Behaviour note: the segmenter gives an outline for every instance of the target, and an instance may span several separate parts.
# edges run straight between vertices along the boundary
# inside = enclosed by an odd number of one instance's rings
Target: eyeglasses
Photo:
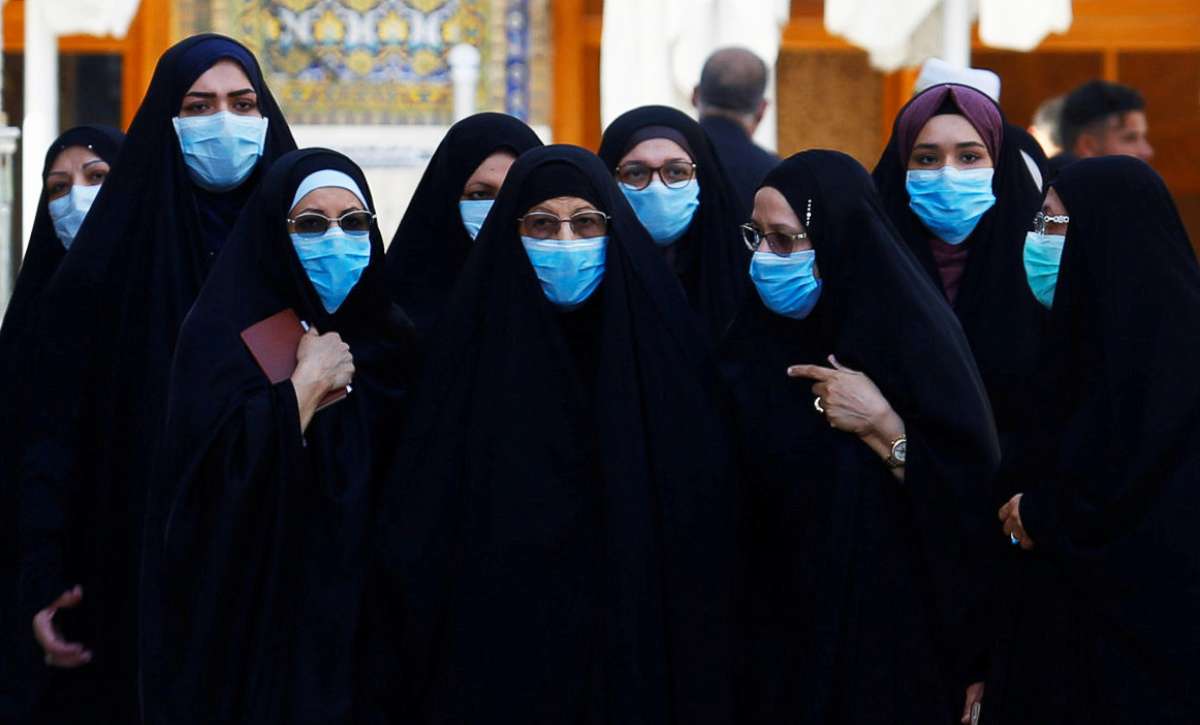
[[[552,214],[539,212],[530,213],[517,219],[521,226],[521,231],[523,235],[539,239],[550,239],[556,237],[563,223],[569,223],[574,234],[582,239],[605,235],[610,216],[600,211],[586,211],[577,213],[568,218],[559,218]]]
[[[1051,224],[1060,224],[1064,225],[1069,224],[1070,218],[1068,215],[1047,215],[1040,211],[1035,214],[1033,223],[1034,231],[1041,235],[1045,235],[1047,226]]]
[[[688,185],[695,176],[696,165],[691,162],[680,160],[671,160],[660,166],[654,167],[638,162],[632,162],[620,165],[616,169],[616,178],[623,185],[634,190],[641,190],[645,188],[652,182],[653,177],[656,173],[667,188],[682,188]]]
[[[295,218],[286,220],[297,234],[304,236],[318,236],[327,232],[331,224],[336,224],[340,229],[348,234],[364,234],[368,232],[375,217],[374,213],[363,210],[356,210],[344,214],[336,218],[330,218],[314,212],[300,214]]]
[[[743,240],[748,249],[755,252],[759,251],[761,245],[765,241],[769,250],[778,256],[789,256],[793,251],[797,251],[798,241],[807,238],[807,232],[801,232],[792,234],[780,232],[761,233],[753,224],[748,223],[740,226]]]

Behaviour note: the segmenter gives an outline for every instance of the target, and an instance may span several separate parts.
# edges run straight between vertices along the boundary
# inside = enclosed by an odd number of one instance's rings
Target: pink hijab
[[[997,159],[1003,137],[1003,122],[1001,114],[994,101],[978,90],[959,84],[941,84],[929,88],[912,99],[901,112],[896,124],[897,144],[901,164],[906,166],[920,131],[933,116],[948,113],[956,113],[967,119],[980,135],[992,158]]]

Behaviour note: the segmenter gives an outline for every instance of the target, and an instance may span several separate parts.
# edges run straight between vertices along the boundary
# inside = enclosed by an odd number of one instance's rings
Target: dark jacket
[[[701,118],[700,124],[712,142],[736,194],[747,211],[753,209],[753,197],[760,183],[767,173],[779,163],[779,157],[755,144],[742,127],[732,120],[717,116]]]

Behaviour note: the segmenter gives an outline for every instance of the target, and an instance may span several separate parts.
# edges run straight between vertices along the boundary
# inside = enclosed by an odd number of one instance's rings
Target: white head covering
[[[298,187],[290,208],[294,208],[301,199],[310,192],[318,188],[324,188],[328,187],[341,188],[351,192],[358,198],[363,207],[369,209],[365,196],[355,181],[346,173],[331,169],[322,169],[311,174],[304,179]]]
[[[914,94],[936,85],[947,83],[954,83],[974,88],[987,95],[995,102],[999,102],[1001,84],[999,76],[994,72],[982,69],[957,67],[938,58],[929,58],[923,65],[914,87]]]

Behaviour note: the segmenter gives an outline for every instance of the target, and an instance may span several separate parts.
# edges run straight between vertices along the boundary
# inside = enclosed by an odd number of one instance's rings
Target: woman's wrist
[[[865,442],[885,459],[891,455],[891,449],[893,442],[905,434],[905,429],[903,421],[892,409],[888,408],[887,410],[877,415],[863,437]]]

